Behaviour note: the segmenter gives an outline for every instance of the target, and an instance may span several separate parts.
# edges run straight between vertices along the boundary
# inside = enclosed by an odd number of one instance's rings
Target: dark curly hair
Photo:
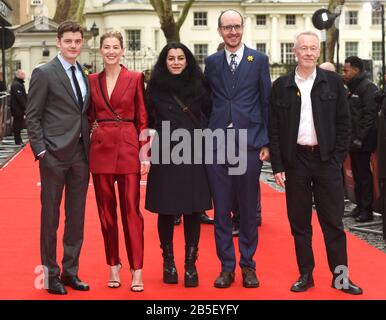
[[[156,88],[173,92],[177,94],[182,98],[190,98],[198,95],[203,92],[204,76],[192,53],[184,44],[177,42],[170,42],[162,49],[155,65],[152,71],[148,86],[148,90],[150,91]],[[166,59],[170,49],[181,49],[184,53],[186,58],[187,64],[186,68],[182,72],[181,74],[175,75],[171,74],[167,68]]]

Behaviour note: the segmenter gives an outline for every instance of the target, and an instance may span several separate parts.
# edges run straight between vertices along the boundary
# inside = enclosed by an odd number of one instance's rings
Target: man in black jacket
[[[15,145],[24,145],[21,136],[21,131],[23,126],[23,122],[25,114],[27,100],[27,96],[24,84],[24,82],[26,75],[24,71],[20,69],[16,71],[15,78],[11,86],[10,94],[11,96],[11,113],[13,117],[13,126]]]
[[[343,79],[349,90],[349,104],[351,116],[352,128],[350,153],[351,163],[351,167],[355,184],[355,198],[357,206],[351,213],[351,216],[356,218],[356,222],[365,222],[373,220],[372,204],[373,200],[373,178],[370,166],[370,161],[371,153],[375,151],[377,138],[376,128],[377,110],[377,104],[375,100],[378,89],[367,77],[362,60],[356,56],[349,56],[345,61],[343,68]]]
[[[286,189],[287,210],[292,234],[295,241],[296,254],[300,277],[290,289],[294,292],[303,292],[315,285],[312,274],[314,267],[314,258],[312,248],[312,229],[311,220],[313,199],[315,204],[319,222],[324,236],[329,266],[332,276],[332,287],[350,294],[361,294],[362,290],[348,278],[346,237],[342,220],[344,209],[344,194],[341,170],[343,161],[348,151],[350,140],[350,119],[346,93],[342,80],[338,74],[318,68],[316,64],[320,54],[320,43],[318,35],[313,32],[302,32],[296,37],[293,51],[298,61],[297,69],[288,75],[281,77],[274,82],[271,95],[269,130],[271,163],[276,183]]]

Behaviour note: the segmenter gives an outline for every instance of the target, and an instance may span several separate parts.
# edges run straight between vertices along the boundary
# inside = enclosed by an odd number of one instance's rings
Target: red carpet
[[[143,210],[144,186],[142,188],[142,198],[141,205],[145,219],[145,248],[144,277],[145,291],[141,293],[133,293],[129,291],[131,277],[125,252],[122,233],[120,242],[123,267],[121,274],[122,287],[118,289],[107,289],[108,268],[105,262],[103,244],[92,186],[89,190],[86,215],[85,238],[81,256],[80,277],[90,284],[91,292],[79,292],[69,289],[69,295],[60,297],[48,294],[45,290],[37,290],[34,285],[37,275],[34,270],[40,263],[39,246],[40,212],[40,194],[38,164],[34,162],[31,151],[28,146],[4,168],[0,170],[0,273],[2,277],[0,284],[0,299],[37,299],[41,300],[56,299],[60,300],[73,299],[111,299],[115,300],[128,299],[160,299],[164,300],[183,299],[225,299],[258,300],[283,299],[323,299],[335,300],[386,299],[386,255],[353,236],[348,234],[350,277],[364,288],[363,296],[350,296],[330,288],[331,277],[327,265],[327,261],[321,233],[316,219],[314,219],[314,248],[316,263],[314,275],[316,286],[305,293],[290,293],[289,288],[298,275],[295,258],[293,242],[286,215],[284,194],[278,193],[266,185],[262,185],[263,226],[259,230],[259,246],[255,257],[257,264],[257,274],[261,283],[259,289],[246,289],[242,287],[240,270],[236,269],[236,282],[230,289],[217,289],[213,287],[213,282],[219,271],[220,265],[215,252],[213,226],[203,225],[200,246],[198,265],[200,284],[198,288],[183,288],[183,226],[177,226],[175,232],[176,262],[179,273],[180,283],[176,285],[166,285],[162,283],[162,262],[156,227],[156,216]],[[63,218],[62,212],[61,221],[61,228],[58,235],[58,261],[61,260],[62,249],[61,245]]]

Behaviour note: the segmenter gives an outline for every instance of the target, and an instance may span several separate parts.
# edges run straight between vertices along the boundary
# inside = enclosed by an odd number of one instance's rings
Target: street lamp
[[[334,13],[332,13],[328,10],[323,8],[324,9],[319,9],[315,11],[312,17],[312,23],[316,29],[321,30],[323,38],[323,61],[326,62],[326,47],[327,43],[326,34],[326,30],[330,29],[334,23],[336,28],[337,50],[337,70],[339,70],[339,17],[341,13],[341,6],[337,6]]]
[[[99,34],[99,29],[94,20],[94,22],[90,30],[92,34],[94,43],[94,72],[97,72],[96,59],[97,51],[96,38]]]

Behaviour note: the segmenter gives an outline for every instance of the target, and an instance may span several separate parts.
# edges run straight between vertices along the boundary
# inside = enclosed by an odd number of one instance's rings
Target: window
[[[286,16],[286,25],[296,25],[296,16],[291,14],[287,15]]]
[[[372,11],[372,24],[375,25],[380,25],[381,23],[381,17],[382,19],[381,12],[379,11]]]
[[[194,53],[197,63],[202,65],[203,63],[204,65],[204,60],[208,55],[208,45],[206,44],[195,44],[194,47]]]
[[[138,51],[141,50],[141,31],[139,30],[127,30],[127,40],[126,49],[127,47],[129,51],[134,51],[134,50]]]
[[[358,42],[346,42],[345,45],[345,51],[346,49],[345,56],[346,58],[350,56],[358,56]]]
[[[256,15],[256,25],[259,26],[265,26],[266,24],[266,15]]]
[[[194,12],[194,26],[207,26],[207,12]]]
[[[266,43],[256,43],[256,50],[263,53],[266,53]]]
[[[293,43],[281,43],[281,63],[290,64],[294,64],[295,62],[295,57],[292,50],[293,48]]]
[[[358,11],[347,11],[345,14],[345,24],[348,25],[358,25]]]
[[[372,59],[377,61],[381,61],[382,59],[382,42],[372,42]]]

